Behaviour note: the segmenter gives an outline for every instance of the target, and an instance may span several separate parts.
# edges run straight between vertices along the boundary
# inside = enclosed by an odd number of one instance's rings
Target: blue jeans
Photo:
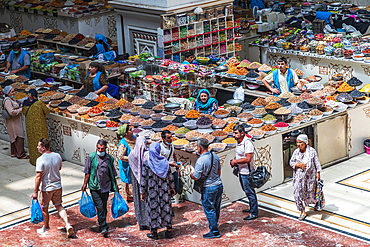
[[[209,223],[210,232],[215,233],[219,233],[218,227],[218,223],[220,212],[220,208],[223,189],[223,185],[221,184],[216,186],[210,187],[204,187],[202,193],[201,200],[204,211],[204,212]]]
[[[249,202],[250,209],[251,211],[251,215],[258,216],[258,203],[256,193],[253,187],[252,189],[248,180],[249,175],[244,175],[240,174],[239,177],[240,183],[243,190],[248,198]]]
[[[175,187],[175,191],[178,195],[179,189],[179,181],[178,172],[176,171],[172,173],[173,178]]]

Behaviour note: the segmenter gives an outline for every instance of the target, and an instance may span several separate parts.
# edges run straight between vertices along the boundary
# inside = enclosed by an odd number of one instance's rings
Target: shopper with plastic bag
[[[33,199],[32,202],[30,209],[31,215],[31,223],[36,224],[37,224],[44,221],[44,220],[42,212],[41,207],[37,199]]]
[[[119,190],[116,179],[117,173],[114,167],[114,157],[106,153],[107,143],[105,140],[100,139],[97,143],[97,147],[96,152],[91,153],[86,157],[85,167],[84,171],[85,175],[84,183],[81,189],[84,193],[88,185],[89,187],[93,202],[97,211],[99,225],[101,234],[105,237],[109,236],[108,235],[108,225],[106,221],[107,213],[107,203],[110,191],[118,192]]]
[[[82,194],[81,199],[78,201],[79,205],[80,213],[84,216],[90,218],[94,218],[97,214],[94,203],[93,202],[89,194],[85,191],[83,191]]]
[[[35,223],[41,222],[41,217],[37,217],[42,207],[42,211],[44,222],[44,226],[36,231],[40,234],[44,233],[50,229],[49,222],[49,214],[48,210],[50,201],[52,202],[64,222],[68,237],[74,237],[74,232],[72,227],[68,221],[68,217],[66,211],[62,205],[62,188],[60,172],[62,165],[62,159],[59,153],[50,152],[50,141],[43,137],[39,142],[37,148],[42,155],[36,160],[36,175],[34,192],[31,197],[35,200],[39,199],[41,206],[40,210],[33,202],[31,209],[31,222]]]
[[[111,211],[113,219],[115,219],[126,214],[129,210],[129,208],[127,204],[119,192],[115,192],[113,197],[111,200],[112,205],[111,206]]]

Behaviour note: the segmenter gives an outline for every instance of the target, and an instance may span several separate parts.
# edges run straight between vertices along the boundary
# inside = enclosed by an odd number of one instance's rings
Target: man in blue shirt
[[[186,52],[185,55],[185,61],[182,62],[182,64],[192,64],[195,58],[195,56],[190,52]]]
[[[218,227],[218,223],[220,212],[221,199],[223,190],[222,182],[220,177],[221,173],[221,167],[219,158],[217,155],[210,152],[208,150],[209,143],[207,139],[202,138],[198,140],[198,152],[201,154],[195,164],[194,172],[190,175],[192,179],[196,180],[200,179],[205,180],[201,196],[201,200],[205,215],[209,223],[210,232],[202,236],[205,238],[221,238]]]

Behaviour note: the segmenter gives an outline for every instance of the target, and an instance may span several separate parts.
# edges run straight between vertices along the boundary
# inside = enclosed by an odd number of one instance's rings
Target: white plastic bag
[[[244,101],[245,95],[243,85],[242,83],[241,86],[239,88],[238,87],[234,93],[233,98],[235,99],[239,99],[243,101]]]

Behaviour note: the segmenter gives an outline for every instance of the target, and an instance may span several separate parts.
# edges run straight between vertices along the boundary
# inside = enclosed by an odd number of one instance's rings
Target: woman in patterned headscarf
[[[203,90],[200,90],[196,100],[195,101],[192,108],[197,111],[201,113],[208,114],[213,114],[218,108],[218,102],[215,98],[211,98],[210,96],[210,92],[206,89],[201,89]]]
[[[45,105],[42,101],[38,100],[38,95],[36,89],[31,89],[29,92],[29,98],[24,102],[22,110],[23,115],[25,115],[25,119],[27,138],[29,151],[30,161],[31,165],[36,165],[36,159],[42,154],[36,149],[40,139],[44,138],[48,139],[48,130],[46,121],[46,117],[50,112],[49,108]]]
[[[172,211],[171,196],[175,195],[175,187],[173,177],[169,169],[169,162],[165,157],[161,155],[161,145],[155,141],[149,145],[149,155],[148,160],[145,160],[142,169],[142,174],[140,190],[142,200],[146,201],[149,219],[149,225],[151,233],[147,233],[147,237],[157,240],[158,236],[157,230],[166,226],[165,238],[172,238]]]
[[[290,160],[290,166],[294,169],[293,178],[293,192],[295,201],[297,208],[300,212],[299,220],[304,220],[307,215],[305,209],[308,204],[315,204],[316,184],[316,179],[320,181],[320,177],[321,167],[316,150],[308,145],[308,138],[306,134],[302,134],[297,137],[296,143],[298,148],[294,151],[292,156]]]
[[[128,157],[130,153],[134,148],[135,142],[135,138],[133,134],[132,129],[133,127],[127,124],[123,124],[125,125],[120,126],[117,131],[117,136],[120,141],[118,145],[118,149],[117,154],[119,160],[119,164],[120,176],[122,184],[124,184],[126,194],[127,198],[127,201],[133,201],[133,197],[131,192],[130,191],[129,186],[131,183],[131,171],[128,160]]]

